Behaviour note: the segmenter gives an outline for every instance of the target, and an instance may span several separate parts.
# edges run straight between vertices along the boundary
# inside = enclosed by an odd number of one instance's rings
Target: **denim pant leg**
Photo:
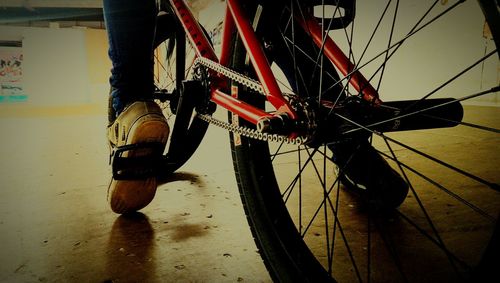
[[[103,0],[103,7],[105,22],[108,35],[109,49],[109,57],[112,63],[112,67],[110,79],[112,101],[115,112],[118,113],[122,111],[125,106],[135,101],[147,99],[154,92],[153,75],[153,44],[157,11],[155,0]]]

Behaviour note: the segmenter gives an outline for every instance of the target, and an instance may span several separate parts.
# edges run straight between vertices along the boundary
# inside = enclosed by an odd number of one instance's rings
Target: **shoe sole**
[[[155,177],[151,177],[143,180],[116,180],[112,179],[108,191],[108,200],[112,210],[116,213],[122,214],[136,211],[142,209],[151,202],[155,195],[157,186],[157,182]],[[148,142],[160,142],[165,144],[168,138],[169,132],[169,127],[165,120],[160,118],[146,121],[140,121],[145,119],[145,116],[136,121],[130,130],[125,144],[134,144]],[[132,157],[143,156],[153,154],[152,149],[139,149],[132,150],[124,154],[124,156]]]

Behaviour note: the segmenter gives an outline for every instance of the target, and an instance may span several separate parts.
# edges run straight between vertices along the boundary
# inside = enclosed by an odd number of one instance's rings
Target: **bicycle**
[[[274,280],[287,282],[370,281],[456,281],[498,276],[494,268],[498,261],[500,191],[498,177],[499,151],[494,149],[499,142],[497,119],[481,125],[471,121],[467,111],[494,111],[460,104],[481,97],[495,97],[499,90],[498,80],[471,88],[469,73],[479,73],[483,79],[492,65],[498,64],[499,26],[498,1],[432,1],[423,8],[404,1],[366,1],[360,0],[298,1],[294,0],[260,1],[226,0],[220,56],[216,55],[207,32],[196,20],[183,0],[172,0],[163,4],[164,12],[158,19],[156,62],[157,86],[156,97],[173,129],[164,156],[154,164],[165,173],[172,173],[183,165],[195,152],[210,124],[228,129],[237,182],[250,227],[265,264]],[[362,194],[350,185],[331,152],[331,145],[360,138],[368,137],[375,148],[409,184],[409,195],[398,209],[388,211],[366,208]],[[441,46],[444,38],[435,36],[431,26],[453,24],[475,19],[480,13],[486,20],[493,39],[484,39],[484,53],[471,60],[462,58],[467,53],[459,53],[460,62],[431,55],[439,50],[426,49],[425,54],[409,64],[407,59],[420,54],[404,48],[428,46],[414,43],[418,39]],[[472,149],[456,158],[440,151],[444,147],[450,152],[462,150],[463,144],[453,142],[462,135]],[[212,117],[217,107],[228,109],[228,122]],[[393,93],[406,100],[384,101],[384,93]],[[427,135],[444,145],[436,146],[419,135]],[[460,93],[460,98],[446,98],[451,91]],[[427,76],[431,64],[437,75]],[[446,18],[456,16],[462,20],[447,22]],[[443,135],[453,137],[452,142],[441,139]],[[117,155],[115,165],[126,161]],[[448,50],[438,56],[456,55]],[[368,26],[368,32],[359,31],[360,26]],[[486,164],[477,170],[478,159]],[[460,11],[467,11],[465,18],[460,18]],[[451,36],[454,30],[440,30]],[[376,42],[383,32],[383,43]],[[373,51],[372,45],[384,46]],[[422,69],[414,64],[422,61]],[[439,75],[441,83],[433,82]],[[405,23],[412,17],[415,23]],[[456,71],[455,63],[463,68]]]

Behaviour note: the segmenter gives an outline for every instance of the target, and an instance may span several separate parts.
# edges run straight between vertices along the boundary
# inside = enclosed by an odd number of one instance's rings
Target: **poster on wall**
[[[27,95],[23,92],[22,78],[23,58],[22,47],[6,46],[0,46],[0,103],[17,102],[27,101]]]

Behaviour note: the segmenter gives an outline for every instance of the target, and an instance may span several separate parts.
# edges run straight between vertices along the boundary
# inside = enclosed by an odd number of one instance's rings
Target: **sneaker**
[[[124,146],[141,144],[154,143],[162,145],[161,151],[146,147],[134,148],[122,153],[122,157],[138,157],[162,154],[166,144],[169,134],[169,126],[159,106],[154,101],[137,101],[125,108],[108,127],[108,138],[112,152]],[[113,211],[120,214],[128,213],[142,209],[152,201],[156,192],[157,184],[156,176],[127,179],[112,179],[108,189],[108,200]]]
[[[345,188],[360,195],[368,204],[369,208],[377,210],[390,210],[399,207],[403,202],[408,194],[409,186],[405,181],[368,142],[363,142],[356,145],[350,144],[338,144],[331,147],[334,154],[334,160],[338,167],[339,179]]]

